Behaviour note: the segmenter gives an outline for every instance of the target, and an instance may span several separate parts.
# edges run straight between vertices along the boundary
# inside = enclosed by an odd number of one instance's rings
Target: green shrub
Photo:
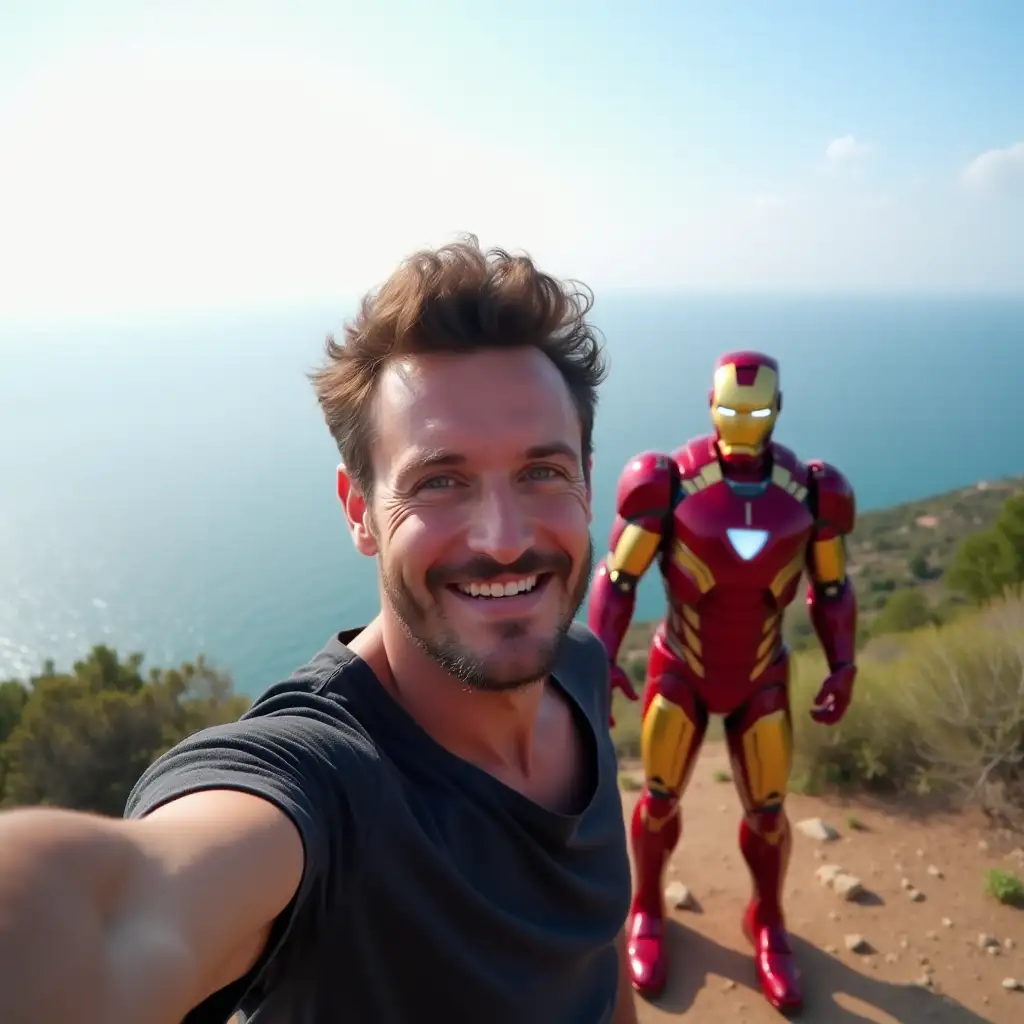
[[[861,654],[854,700],[842,722],[832,728],[815,724],[806,713],[827,671],[821,655],[802,655],[794,660],[793,700],[796,737],[797,772],[813,786],[854,786],[893,791],[940,793],[976,803],[990,814],[1012,824],[1024,824],[1024,601],[1006,600],[945,626],[877,640]]]
[[[907,588],[894,591],[886,600],[883,606],[871,624],[871,633],[875,635],[913,631],[935,623],[928,599],[919,588]]]
[[[1024,907],[1024,881],[1014,873],[997,869],[991,869],[986,873],[985,882],[985,893],[1003,904],[1018,907]]]

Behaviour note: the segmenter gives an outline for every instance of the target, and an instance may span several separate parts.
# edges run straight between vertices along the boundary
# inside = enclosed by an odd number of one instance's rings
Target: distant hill
[[[849,570],[856,586],[862,626],[866,629],[895,589],[921,588],[934,608],[945,615],[961,602],[943,586],[941,578],[958,544],[968,535],[991,526],[1002,503],[1011,493],[1024,490],[1024,475],[992,481],[981,481],[973,485],[884,509],[860,513],[849,546]],[[802,597],[791,605],[787,614],[786,637],[791,647],[798,650],[815,642]],[[645,654],[655,623],[641,622],[633,624],[623,645],[623,665]]]

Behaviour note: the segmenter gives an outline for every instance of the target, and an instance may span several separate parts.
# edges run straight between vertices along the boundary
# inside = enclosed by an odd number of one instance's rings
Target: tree
[[[917,552],[908,560],[908,568],[910,572],[917,580],[926,581],[934,577],[935,573],[931,567],[927,555],[923,552]]]
[[[25,706],[30,696],[29,690],[19,680],[8,680],[0,684],[0,746],[5,742],[21,718]]]
[[[1024,491],[1013,495],[1005,500],[996,518],[993,529],[1004,537],[1013,553],[1009,557],[1011,568],[1012,580],[1010,587],[1019,593],[1024,581]]]
[[[1024,492],[1012,495],[1004,501],[991,528],[968,536],[957,547],[945,575],[946,584],[951,590],[961,593],[977,604],[987,603],[1010,590],[1019,594],[1024,586]]]
[[[49,664],[41,675],[32,679],[15,725],[0,742],[0,764],[5,768],[0,798],[5,806],[45,804],[120,816],[132,787],[153,760],[180,740],[207,726],[236,719],[247,708],[248,700],[233,693],[230,678],[209,666],[202,658],[175,669],[152,669],[147,680],[142,674],[143,656],[134,653],[123,660],[109,647],[96,647],[68,673],[56,673]]]
[[[28,689],[18,680],[8,680],[0,684],[0,806],[3,803],[7,770],[7,759],[5,751],[5,742],[20,720],[25,706],[30,696]]]
[[[917,588],[906,588],[892,593],[872,624],[872,634],[879,635],[886,633],[907,632],[934,623],[935,619],[927,599],[923,592]]]

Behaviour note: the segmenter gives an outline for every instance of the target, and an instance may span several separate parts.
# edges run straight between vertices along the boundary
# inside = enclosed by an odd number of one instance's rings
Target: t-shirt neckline
[[[345,691],[353,690],[404,737],[404,742],[417,745],[426,757],[432,758],[446,770],[456,775],[462,783],[472,786],[492,799],[496,793],[520,817],[525,815],[539,826],[570,834],[596,801],[602,782],[598,741],[595,726],[577,696],[552,672],[551,682],[567,702],[577,727],[583,730],[582,738],[589,763],[587,767],[587,797],[579,811],[571,813],[556,811],[541,805],[488,772],[450,751],[432,737],[386,689],[368,663],[349,647],[348,643],[367,627],[363,626],[339,631],[327,644],[329,653],[338,660],[345,673]]]

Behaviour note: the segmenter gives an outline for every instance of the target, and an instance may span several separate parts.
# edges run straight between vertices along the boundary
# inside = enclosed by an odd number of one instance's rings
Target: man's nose
[[[534,545],[535,538],[532,518],[521,499],[510,486],[497,486],[485,488],[474,510],[469,532],[469,545],[474,551],[488,556],[501,564],[511,564]]]

